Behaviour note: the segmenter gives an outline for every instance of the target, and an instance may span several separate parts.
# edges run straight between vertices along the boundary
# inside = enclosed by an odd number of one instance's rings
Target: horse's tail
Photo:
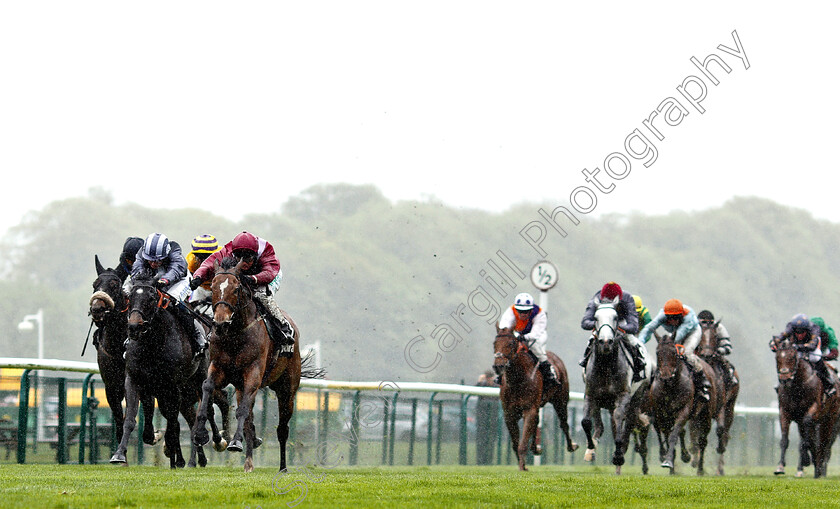
[[[301,360],[301,378],[318,379],[324,379],[326,375],[326,370],[323,368],[313,366],[315,359],[315,354],[314,350],[310,350]]]

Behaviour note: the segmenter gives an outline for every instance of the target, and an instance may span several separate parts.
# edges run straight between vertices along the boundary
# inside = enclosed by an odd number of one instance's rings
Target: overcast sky
[[[840,221],[836,189],[838,131],[838,10],[836,3],[708,2],[509,2],[448,0],[413,2],[84,2],[5,2],[0,5],[0,162],[5,177],[0,204],[0,233],[53,200],[85,195],[92,185],[110,190],[119,204],[131,201],[150,207],[200,207],[237,220],[246,212],[273,212],[288,198],[317,183],[373,183],[393,200],[435,197],[449,205],[500,211],[522,200],[568,205],[573,192],[578,207],[597,213],[639,211],[651,213],[709,208],[737,195],[758,195],[811,211],[817,217]],[[705,85],[705,98],[695,107],[677,88],[692,76]],[[633,158],[628,150],[642,151],[639,136],[626,148],[625,141],[637,128],[657,150],[657,158]],[[714,52],[731,70],[709,63],[716,86],[689,59],[703,61]],[[628,173],[613,156],[613,178],[604,171],[604,160],[616,151],[632,164]],[[740,41],[744,59],[718,48],[738,49],[733,30]],[[698,97],[704,90],[689,81],[684,92]],[[670,108],[672,126],[653,112]],[[581,170],[602,170],[587,182]]]

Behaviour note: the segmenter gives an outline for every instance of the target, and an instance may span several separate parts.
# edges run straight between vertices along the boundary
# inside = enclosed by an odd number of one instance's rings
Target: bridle
[[[794,381],[795,375],[799,368],[799,364],[801,356],[797,354],[795,345],[788,341],[783,341],[776,344],[775,349],[776,352],[790,350],[794,352],[793,356],[794,358],[794,365],[792,370],[785,367],[781,368],[777,368],[777,376],[780,381]]]
[[[500,366],[503,371],[507,369],[511,363],[519,354],[529,349],[526,342],[521,339],[515,337],[511,331],[506,332],[497,334],[494,342],[500,339],[505,339],[518,343],[515,353],[511,356],[507,356],[502,352],[498,351],[494,353],[494,359],[505,359],[506,363]]]
[[[132,294],[141,290],[157,293],[158,299],[149,317],[140,307],[132,307],[129,311],[130,314],[135,312],[139,314],[143,320],[144,325],[149,325],[159,309],[166,309],[174,299],[150,284],[136,284],[132,289]]]
[[[243,288],[246,286],[239,275],[230,271],[221,271],[216,272],[216,276],[222,275],[236,277],[238,284],[235,288],[233,294],[236,298],[237,306],[226,300],[220,299],[212,304],[212,309],[214,313],[219,305],[224,305],[228,307],[234,315],[235,314],[246,307],[250,296],[248,290]]]
[[[658,368],[656,371],[656,377],[666,383],[667,383],[675,379],[679,372],[680,366],[685,356],[685,349],[683,345],[675,343],[672,339],[665,340],[665,337],[659,340],[659,344],[673,344],[676,354],[676,364],[671,374],[667,377],[662,375],[662,368],[665,363],[658,363]]]
[[[120,278],[115,274],[103,272],[97,276],[98,285],[94,284],[94,293],[101,292],[111,297],[114,302],[114,308],[106,309],[104,321],[114,311],[121,314],[127,312],[129,307],[129,302],[122,290],[118,291],[118,299],[114,299],[109,293],[100,289],[108,279],[120,282],[120,286],[122,286]]]
[[[619,330],[617,326],[615,326],[611,323],[603,323],[595,329],[594,333],[596,339],[601,337],[601,333],[602,329],[606,327],[612,334],[613,338],[617,337]],[[602,308],[606,309],[610,309],[616,312],[616,320],[612,320],[617,324],[617,311],[614,305],[610,304],[600,304],[597,309],[596,312]]]

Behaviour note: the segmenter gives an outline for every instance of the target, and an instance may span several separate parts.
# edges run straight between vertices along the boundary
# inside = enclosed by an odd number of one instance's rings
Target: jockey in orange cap
[[[698,395],[704,399],[709,400],[709,393],[710,383],[703,370],[699,358],[694,352],[702,337],[702,331],[697,317],[692,308],[684,305],[677,299],[671,299],[666,302],[664,307],[650,323],[644,327],[639,336],[646,344],[657,328],[661,326],[674,336],[675,343],[683,345],[686,359],[693,372],[695,385],[700,388]]]

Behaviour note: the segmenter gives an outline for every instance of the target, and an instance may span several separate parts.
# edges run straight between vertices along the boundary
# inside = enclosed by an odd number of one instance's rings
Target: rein
[[[147,317],[141,309],[132,309],[131,312],[137,312],[142,318],[144,322],[151,323],[152,319],[156,313],[158,309],[167,309],[174,299],[173,297],[163,292],[151,285],[144,285],[136,285],[132,291],[137,288],[144,289],[148,289],[158,293],[158,299],[154,311],[150,317]]]

